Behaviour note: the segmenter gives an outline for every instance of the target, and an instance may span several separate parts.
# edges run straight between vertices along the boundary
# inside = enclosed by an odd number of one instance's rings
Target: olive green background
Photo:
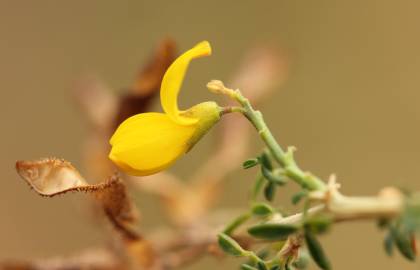
[[[274,133],[282,145],[298,146],[297,158],[304,169],[308,169],[323,177],[336,172],[346,194],[373,194],[382,187],[393,184],[420,190],[420,73],[420,3],[416,1],[328,1],[324,0],[256,1],[81,1],[1,1],[0,6],[0,147],[0,258],[34,258],[73,253],[79,249],[103,243],[103,234],[97,222],[91,218],[84,195],[72,195],[49,199],[39,197],[15,174],[14,163],[17,159],[34,159],[47,156],[63,157],[77,165],[81,165],[81,153],[87,125],[74,103],[70,92],[75,83],[83,74],[95,74],[116,90],[131,84],[137,69],[157,42],[164,36],[174,36],[183,50],[204,39],[211,41],[214,52],[212,57],[195,63],[189,72],[181,97],[183,107],[213,98],[203,85],[210,79],[228,79],[240,61],[246,49],[258,43],[267,42],[284,48],[291,62],[289,80],[261,108]],[[336,269],[416,269],[418,265],[406,263],[398,256],[388,258],[382,250],[382,235],[371,222],[338,224],[330,234],[322,239]],[[239,172],[232,176],[226,187],[230,194],[221,200],[220,206],[246,206],[247,187],[251,185],[252,175]],[[205,158],[213,141],[207,137],[187,156],[179,161],[173,169],[183,175]],[[162,220],[154,214],[157,204],[150,197],[138,198],[145,227]],[[217,261],[207,258],[188,269],[214,269]],[[229,259],[221,262],[220,268],[232,270],[239,261]],[[286,188],[279,193],[284,202],[290,197]],[[255,151],[260,146],[255,136]]]

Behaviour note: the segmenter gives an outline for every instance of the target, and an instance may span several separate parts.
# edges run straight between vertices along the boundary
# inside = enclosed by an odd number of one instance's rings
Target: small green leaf
[[[270,270],[280,270],[280,266],[279,265],[275,265],[271,267]]]
[[[293,195],[291,200],[294,205],[298,204],[300,201],[308,195],[308,191],[307,190],[304,190],[300,191]]]
[[[394,239],[392,233],[388,233],[385,238],[384,241],[384,248],[388,256],[392,256],[393,252],[394,244]]]
[[[250,265],[246,264],[242,264],[240,267],[241,270],[258,270],[258,269]]]
[[[220,233],[218,236],[218,241],[219,245],[223,251],[230,255],[238,257],[247,255],[246,254],[246,251],[242,249],[242,248],[234,239],[223,233]]]
[[[271,163],[270,159],[267,153],[264,152],[259,158],[259,161],[262,166],[263,167],[264,167],[271,171],[273,168],[272,164]]]
[[[252,208],[252,212],[254,215],[261,216],[266,216],[274,213],[275,212],[273,208],[269,205],[265,203],[255,203]]]
[[[253,167],[259,164],[259,160],[255,158],[251,159],[249,159],[243,162],[242,166],[244,169],[248,169]]]
[[[227,225],[223,231],[224,234],[228,235],[232,234],[234,230],[247,221],[251,216],[249,213],[244,213],[236,218],[231,222]]]
[[[265,223],[267,224],[262,224],[254,226],[248,229],[249,234],[257,238],[263,239],[276,240],[284,240],[290,235],[298,231],[299,227],[295,225],[289,224],[283,224]]]
[[[270,181],[269,180],[264,188],[264,195],[265,197],[268,201],[272,201],[274,198],[275,193],[276,189],[276,185],[272,182]]]
[[[265,263],[260,261],[258,263],[257,261],[257,266],[259,270],[268,270],[268,269]]]
[[[304,237],[305,237],[305,241],[307,245],[309,252],[311,256],[318,266],[322,269],[327,270],[331,269],[330,263],[324,252],[322,247],[318,240],[316,238],[314,234],[309,230],[305,230]]]
[[[271,182],[272,182],[278,185],[283,185],[287,183],[287,181],[284,177],[274,173],[266,167],[262,166],[261,168],[261,172],[264,177]]]
[[[404,232],[395,227],[391,227],[391,232],[394,239],[397,247],[401,254],[406,258],[411,261],[414,261],[416,256],[412,246],[409,234],[406,232]]]

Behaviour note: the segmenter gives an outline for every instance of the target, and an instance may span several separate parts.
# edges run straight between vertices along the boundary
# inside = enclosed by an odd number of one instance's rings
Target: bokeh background
[[[198,62],[190,69],[181,99],[184,107],[213,98],[204,86],[209,79],[228,79],[246,50],[256,44],[268,43],[283,49],[290,63],[288,81],[260,106],[275,135],[283,145],[298,146],[297,158],[303,167],[323,177],[336,172],[346,194],[375,194],[382,186],[394,185],[420,190],[420,105],[420,53],[420,3],[416,1],[362,1],[297,1],[293,0],[259,1],[99,1],[19,1],[0,0],[0,110],[1,136],[0,147],[0,258],[40,258],[60,254],[71,254],[82,248],[102,244],[104,237],[99,225],[91,218],[83,194],[46,199],[34,194],[15,172],[15,160],[52,156],[64,157],[80,168],[83,143],[86,133],[86,124],[71,95],[75,82],[86,74],[96,75],[117,91],[131,84],[137,71],[160,38],[168,36],[174,37],[183,51],[204,38],[212,42],[214,53],[212,57]],[[336,269],[415,269],[418,265],[405,263],[399,256],[388,258],[382,249],[382,235],[371,222],[339,224],[322,239]],[[238,207],[246,205],[246,196],[253,176],[240,172],[238,163],[238,173],[232,176],[226,184],[226,195],[220,201],[220,207]],[[205,160],[213,141],[209,138],[204,140],[172,169],[182,175],[187,175],[190,168]],[[153,198],[139,198],[144,227],[163,221],[156,213],[157,205]],[[218,262],[210,257],[189,269],[213,269]],[[219,267],[226,270],[236,266],[239,261],[225,260]],[[291,196],[285,189],[278,194],[286,201]],[[261,146],[255,136],[255,149]]]

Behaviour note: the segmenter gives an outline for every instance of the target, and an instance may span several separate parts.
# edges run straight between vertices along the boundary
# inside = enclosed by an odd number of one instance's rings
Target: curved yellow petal
[[[197,125],[180,125],[171,120],[168,115],[160,113],[144,113],[130,117],[120,125],[110,140],[112,147],[109,158],[128,174],[141,176],[153,174],[166,168],[170,165],[189,149],[189,141],[193,136]]]
[[[176,59],[171,65],[166,72],[163,78],[161,86],[160,96],[162,107],[165,113],[169,115],[172,120],[182,125],[188,125],[196,123],[197,119],[180,115],[177,99],[185,74],[191,60],[197,58],[210,55],[211,53],[211,47],[208,41],[204,41],[199,43],[191,49],[186,52]]]

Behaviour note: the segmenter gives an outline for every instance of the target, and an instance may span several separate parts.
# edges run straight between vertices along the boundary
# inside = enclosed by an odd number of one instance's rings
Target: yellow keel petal
[[[159,113],[143,113],[131,117],[124,121],[116,131],[110,141],[112,148],[109,157],[122,169],[129,174],[136,175],[149,175],[165,169],[187,151],[189,143],[196,129],[196,125],[190,125],[186,126],[180,125],[171,120],[171,118],[165,114]]]
[[[203,41],[198,44],[194,47],[177,58],[168,69],[165,74],[162,81],[160,94],[161,98],[161,102],[163,110],[176,122],[183,125],[188,125],[196,123],[198,121],[196,119],[190,118],[180,115],[177,99],[187,69],[191,60],[201,57],[211,55],[211,48],[209,42]]]

